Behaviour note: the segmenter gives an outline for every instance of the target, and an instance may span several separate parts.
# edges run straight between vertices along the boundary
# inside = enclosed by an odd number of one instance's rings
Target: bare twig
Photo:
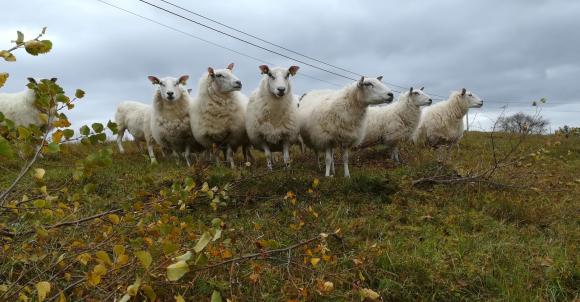
[[[114,209],[109,211],[97,214],[81,219],[78,220],[59,223],[49,226],[42,227],[45,229],[48,230],[56,228],[75,225],[102,217],[106,215],[115,213],[120,212],[123,210],[121,209]],[[3,233],[2,234],[6,233],[5,235],[10,237],[14,237],[32,234],[34,231],[30,230],[32,231],[28,231],[20,233],[13,233],[2,231]]]

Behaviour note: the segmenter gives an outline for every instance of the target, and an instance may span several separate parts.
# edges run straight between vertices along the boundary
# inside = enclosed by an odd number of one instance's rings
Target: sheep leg
[[[326,157],[325,162],[326,173],[325,174],[326,177],[330,177],[331,166],[332,158],[332,153],[331,148],[327,148],[325,152]]]
[[[290,167],[289,144],[289,142],[285,141],[283,144],[283,155],[284,163],[287,169],[288,168]]]
[[[255,160],[251,152],[251,148],[249,146],[245,145],[241,147],[243,148],[242,149],[244,157],[244,161],[247,162],[255,162]]]
[[[155,154],[153,150],[153,146],[149,143],[147,143],[147,148],[148,152],[151,162],[151,164],[157,164],[157,161],[155,157]]]
[[[185,149],[184,157],[185,157],[186,162],[189,168],[191,166],[190,157],[191,153],[191,149],[189,145],[187,145]]]
[[[318,151],[314,150],[314,151],[316,158],[319,171],[320,170],[321,170],[320,156],[319,155]]]
[[[233,158],[233,151],[230,145],[228,145],[227,147],[226,154],[226,158],[228,162],[229,160],[230,166],[233,170],[235,168],[235,164]]]
[[[221,166],[220,149],[219,147],[215,147],[215,149],[213,151],[213,155],[215,158],[216,164],[219,168]]]
[[[334,149],[331,149],[331,173],[332,175],[336,175],[334,160]]]
[[[343,147],[342,149],[343,155],[344,173],[344,177],[350,177],[349,166],[348,168],[349,156],[349,150],[347,147]]]
[[[123,147],[122,142],[124,136],[125,130],[125,128],[122,128],[118,130],[117,141],[117,143],[120,153],[125,153],[125,151]]]
[[[272,158],[272,154],[269,147],[268,146],[264,144],[263,147],[265,154],[267,162],[267,166],[270,171],[274,170],[273,169]]]

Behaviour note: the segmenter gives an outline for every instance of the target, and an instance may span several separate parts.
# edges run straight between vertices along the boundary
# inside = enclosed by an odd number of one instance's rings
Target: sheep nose
[[[240,86],[241,87],[242,86],[242,82],[238,80],[239,81],[235,81],[236,86]]]
[[[386,94],[390,97],[393,97],[394,96],[393,93],[390,92]]]
[[[430,105],[432,103],[432,99],[429,99],[428,102]]]
[[[174,92],[167,92],[167,94],[170,98],[171,97],[174,95]]]
[[[284,93],[286,89],[287,88],[282,87],[278,87],[277,89],[280,93]]]

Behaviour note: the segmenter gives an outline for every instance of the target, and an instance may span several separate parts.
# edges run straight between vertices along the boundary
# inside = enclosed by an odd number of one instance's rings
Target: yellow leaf
[[[87,277],[87,283],[91,286],[97,286],[101,281],[101,277],[99,274],[92,272],[88,272]]]
[[[131,296],[136,296],[139,290],[139,288],[141,284],[141,278],[139,277],[137,277],[135,282],[127,288],[127,294],[129,294]]]
[[[110,221],[114,224],[118,224],[120,221],[120,217],[118,215],[114,214],[110,214],[107,216]]]
[[[108,254],[104,251],[99,251],[95,253],[95,256],[100,260],[105,263],[109,265],[112,265],[112,262]]]
[[[126,302],[130,300],[131,298],[132,297],[128,294],[127,294],[123,295],[123,297],[121,299],[120,298],[118,302]]]
[[[319,182],[320,182],[318,178],[316,178],[313,180],[312,187],[314,189],[315,189],[319,186]]]
[[[310,261],[312,265],[312,266],[316,267],[318,263],[319,263],[321,259],[319,258],[314,257],[316,258],[311,258]]]
[[[205,248],[212,238],[212,236],[207,232],[205,232],[201,237],[196,244],[194,248],[195,253],[199,253]]]
[[[4,72],[3,72],[1,73],[0,74],[0,87],[4,86],[4,85],[7,80],[9,76],[9,74]]]
[[[368,299],[373,301],[377,300],[380,296],[378,293],[370,289],[366,288],[362,289],[359,292],[362,299]]]
[[[167,267],[167,274],[168,280],[172,281],[176,281],[180,279],[185,273],[189,272],[189,268],[188,264],[184,261],[179,261],[177,262],[172,264]]]
[[[59,300],[58,298],[57,302],[67,302],[66,297],[62,291],[61,291],[59,295]]]
[[[185,299],[180,295],[178,295],[174,297],[176,302],[185,302]]]
[[[93,272],[101,276],[106,274],[107,272],[107,271],[106,267],[102,264],[98,264],[93,268]]]
[[[115,245],[113,248],[113,252],[116,257],[120,257],[119,256],[124,254],[125,252],[125,247],[121,245]]]
[[[323,292],[331,292],[334,288],[333,282],[327,281],[325,282],[324,283],[322,288]]]
[[[187,261],[191,259],[192,255],[191,251],[186,252],[186,253],[176,257],[172,260],[177,261]]]
[[[46,171],[44,169],[40,168],[35,168],[37,169],[34,169],[33,177],[38,180],[42,180],[44,176]]]
[[[116,266],[119,267],[124,265],[128,263],[129,257],[125,254],[121,255],[119,255],[116,259]]]
[[[208,192],[210,190],[209,187],[208,183],[206,182],[204,182],[200,191],[203,192]]]
[[[139,260],[145,269],[148,269],[150,266],[152,262],[152,258],[149,252],[147,251],[137,251],[139,252],[135,252],[135,255]]]
[[[156,301],[156,298],[157,296],[152,287],[146,284],[145,284],[141,286],[143,293],[146,295],[150,302],[151,301]]]
[[[37,292],[38,294],[38,299],[40,302],[44,301],[44,300],[48,294],[51,290],[51,286],[49,282],[43,281],[42,282],[38,282],[36,285]]]
[[[81,264],[86,265],[87,265],[91,258],[91,255],[87,253],[85,253],[78,255],[76,258],[76,260],[80,262]]]

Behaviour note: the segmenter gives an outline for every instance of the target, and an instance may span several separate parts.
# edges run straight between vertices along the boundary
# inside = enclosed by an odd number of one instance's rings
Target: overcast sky
[[[404,86],[425,86],[428,93],[447,96],[450,91],[466,87],[485,99],[484,107],[471,112],[475,128],[487,128],[506,104],[508,114],[520,111],[533,113],[532,101],[545,96],[548,101],[541,113],[550,120],[553,128],[566,124],[580,126],[580,0],[550,0],[473,1],[451,0],[429,1],[313,1],[309,0],[257,1],[198,1],[170,0],[174,3],[291,49],[355,72],[371,76],[383,75],[386,82]],[[282,66],[297,65],[301,67],[294,84],[294,94],[301,94],[312,89],[337,87],[304,76],[309,75],[343,86],[349,81],[242,43],[148,6],[136,0],[104,0],[173,27],[260,59],[263,63],[219,48],[110,7],[95,0],[39,0],[13,1],[3,0],[0,31],[0,49],[7,49],[19,29],[30,39],[44,26],[48,27],[46,38],[53,40],[54,48],[50,54],[34,57],[18,51],[16,63],[0,62],[0,70],[12,74],[2,92],[16,92],[24,89],[26,77],[46,78],[57,76],[61,85],[72,94],[75,88],[83,88],[88,94],[69,115],[75,125],[96,121],[103,122],[113,118],[116,105],[123,100],[136,100],[150,104],[154,88],[147,79],[147,75],[168,76],[190,75],[189,87],[197,92],[197,80],[207,67],[224,68],[230,62],[237,63],[234,71],[244,84],[243,93],[250,94],[260,79],[258,65],[267,62]],[[210,24],[206,21],[174,8],[170,9],[180,14]],[[147,0],[169,8],[157,0]],[[356,77],[343,71],[334,71]]]

